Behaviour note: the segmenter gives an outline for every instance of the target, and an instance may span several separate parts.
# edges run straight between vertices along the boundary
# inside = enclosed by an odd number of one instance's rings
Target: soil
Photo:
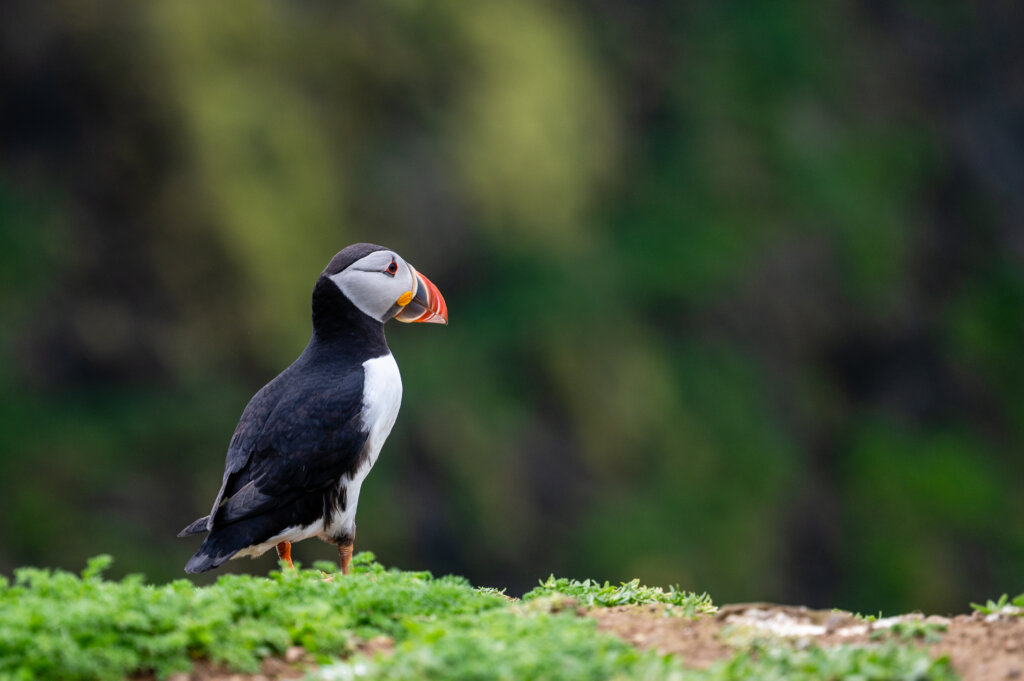
[[[741,604],[723,607],[716,616],[689,620],[665,616],[660,607],[628,606],[593,610],[588,614],[596,619],[600,630],[613,634],[638,647],[681,656],[686,665],[702,669],[717,661],[731,657],[743,643],[756,635],[770,634],[823,646],[873,643],[895,625],[904,623],[932,625],[937,641],[915,640],[915,645],[925,647],[935,657],[947,655],[953,667],[964,681],[1024,681],[1024,616],[988,616],[978,613],[949,618],[906,615],[868,623],[848,613],[833,611],[814,611],[800,607],[759,604]]]
[[[718,638],[723,625],[714,618],[706,616],[691,620],[683,618],[665,616],[660,606],[619,606],[592,610],[589,615],[597,620],[599,630],[613,634],[642,649],[655,649],[660,653],[680,656],[688,667],[705,668],[717,660],[730,658],[736,651]]]

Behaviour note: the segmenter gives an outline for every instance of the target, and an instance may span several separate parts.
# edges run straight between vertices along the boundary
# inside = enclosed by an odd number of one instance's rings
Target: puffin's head
[[[435,285],[395,252],[378,245],[362,243],[348,246],[333,257],[321,276],[330,280],[353,305],[366,315],[383,323],[393,318],[403,322],[425,322],[447,324],[447,308],[443,297]]]

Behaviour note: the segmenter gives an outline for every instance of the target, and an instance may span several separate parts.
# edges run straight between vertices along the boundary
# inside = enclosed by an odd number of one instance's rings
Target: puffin
[[[291,544],[314,536],[338,547],[341,573],[349,574],[356,529],[355,517],[361,485],[376,461],[396,419],[403,394],[399,368],[385,341],[384,325],[389,321],[448,324],[447,304],[436,286],[393,250],[374,244],[356,243],[336,253],[316,281],[312,296],[312,336],[299,358],[255,394],[244,409],[228,447],[222,482],[209,514],[190,523],[177,536],[206,535],[199,549],[185,564],[185,573],[198,573],[214,569],[232,558],[259,556],[273,547],[291,569]]]

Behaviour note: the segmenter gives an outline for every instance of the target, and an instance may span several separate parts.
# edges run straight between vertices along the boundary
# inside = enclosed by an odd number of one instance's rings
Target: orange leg
[[[350,564],[353,553],[354,542],[338,546],[339,554],[339,563],[343,574],[348,575],[351,571]]]
[[[277,544],[276,548],[278,553],[279,559],[285,561],[289,567],[293,570],[295,569],[291,557],[291,543],[286,541]]]

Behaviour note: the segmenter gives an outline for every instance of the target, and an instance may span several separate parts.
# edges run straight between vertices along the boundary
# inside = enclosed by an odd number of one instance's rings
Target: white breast
[[[339,483],[346,487],[346,508],[337,512],[324,529],[324,534],[337,536],[354,533],[356,512],[361,484],[374,464],[396,420],[402,397],[402,383],[397,364],[390,353],[384,356],[368,360],[363,363],[364,373],[362,424],[368,435],[365,449],[366,457],[361,466],[350,477],[344,476]]]
[[[369,432],[368,449],[372,452],[371,456],[374,461],[394,425],[400,407],[402,395],[402,383],[398,367],[392,354],[364,361],[363,418],[363,426]]]

